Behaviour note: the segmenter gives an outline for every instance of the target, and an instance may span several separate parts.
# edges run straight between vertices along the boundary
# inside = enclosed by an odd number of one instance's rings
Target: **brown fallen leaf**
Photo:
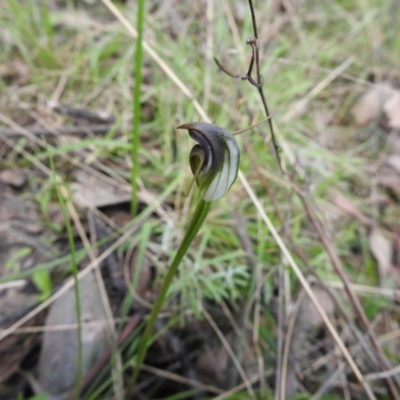
[[[229,355],[227,351],[223,345],[221,345],[210,348],[200,355],[197,360],[197,367],[201,373],[206,381],[215,382],[219,385],[223,385],[227,379],[227,371],[229,359]],[[234,336],[232,332],[225,336],[229,344],[232,345]]]
[[[11,82],[17,79],[24,78],[28,76],[30,71],[28,66],[24,63],[18,60],[12,60],[10,63],[6,64],[0,64],[0,78],[5,80],[6,81]]]
[[[384,81],[383,83],[375,85],[366,92],[359,100],[353,108],[352,111],[355,121],[358,126],[366,126],[376,118],[382,113],[384,105],[387,99],[392,95],[394,90],[390,84]]]
[[[400,91],[394,90],[386,100],[384,104],[383,109],[388,119],[388,123],[389,127],[396,129],[400,129]]]
[[[393,131],[391,135],[388,136],[388,143],[387,143],[391,150],[393,154],[400,154],[400,132]]]
[[[74,388],[77,377],[78,342],[76,329],[62,330],[50,330],[45,330],[39,361],[39,381],[41,389],[49,393],[48,399],[63,399],[67,398],[69,391]],[[81,307],[82,335],[82,367],[84,373],[101,358],[108,344],[106,314],[104,310],[100,292],[93,272],[90,272],[79,281],[79,286]],[[74,287],[67,291],[52,304],[46,320],[46,327],[69,324],[77,324]]]
[[[311,350],[311,339],[324,324],[322,319],[316,308],[308,296],[303,291],[298,295],[303,297],[303,298],[296,314],[294,314],[289,318],[295,318],[295,322],[291,337],[286,336],[286,340],[290,340],[290,345],[289,356],[287,362],[287,372],[285,384],[285,398],[295,398],[298,391],[298,381],[297,377],[304,367],[310,365],[309,354]],[[319,303],[329,317],[333,315],[335,308],[335,304],[327,292],[321,286],[313,286],[312,290]],[[329,368],[328,363],[325,367]]]
[[[398,172],[400,173],[400,155],[396,155],[392,154],[394,155],[389,156],[387,160],[386,161],[387,164],[389,165]]]
[[[76,176],[76,182],[72,183],[73,197],[74,202],[79,205],[85,207],[102,207],[130,201],[131,195],[129,190],[119,188],[101,179],[87,173],[87,172],[80,170]]]
[[[229,382],[231,370],[230,365],[230,357],[225,347],[222,344],[217,346],[209,348],[203,353],[199,355],[196,364],[201,380],[218,386],[225,387]],[[246,350],[241,353],[240,362],[247,376],[254,373],[254,369],[256,357],[252,345],[252,339],[249,334],[245,339],[247,342]],[[232,331],[225,336],[228,343],[232,346],[234,346],[235,337],[235,333]]]
[[[3,288],[0,287],[0,325],[1,329],[5,329],[18,319],[25,314],[26,310],[38,303],[37,293],[30,293],[27,289],[27,280],[25,284],[21,281],[21,285],[9,286],[5,284]],[[37,335],[32,334],[26,335],[11,335],[0,341],[0,381],[4,382],[10,378],[13,374],[17,372],[26,355],[31,351],[33,347],[37,342]],[[27,327],[40,323],[42,317],[39,315],[29,320],[22,326]]]
[[[8,169],[10,170],[5,170],[0,172],[0,181],[8,185],[10,185],[16,188],[19,188],[23,186],[26,182],[26,176],[22,170],[18,169]]]
[[[323,325],[323,321],[321,317],[316,308],[308,296],[306,296],[302,302],[297,316],[296,325],[297,329],[304,329],[308,331]],[[318,286],[313,286],[313,291],[316,298],[317,298],[318,302],[328,316],[332,315],[334,311],[335,306],[333,301],[327,292],[322,288]]]
[[[393,173],[380,174],[377,178],[377,180],[378,184],[386,188],[391,189],[399,198],[400,196],[400,176],[397,174],[393,172]]]
[[[373,255],[377,261],[378,265],[379,277],[382,282],[391,275],[392,246],[392,242],[384,236],[381,230],[377,228],[373,228],[369,236],[369,244],[370,250]]]
[[[353,108],[352,111],[356,124],[360,126],[365,126],[380,116],[380,114],[384,113],[388,120],[388,127],[396,129],[400,129],[400,91],[387,82],[383,82],[383,83],[375,85],[364,94]]]

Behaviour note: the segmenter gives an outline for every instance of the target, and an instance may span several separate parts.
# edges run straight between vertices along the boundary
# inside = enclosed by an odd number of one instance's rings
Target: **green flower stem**
[[[139,346],[134,373],[127,391],[127,397],[136,382],[142,365],[148,349],[152,332],[158,316],[161,310],[169,288],[180,264],[194,238],[195,238],[207,215],[212,203],[201,199],[195,210],[187,229],[186,233],[168,271],[157,299],[155,302],[143,335],[139,344]]]
[[[136,215],[138,206],[137,185],[137,179],[139,175],[139,148],[140,144],[139,137],[139,133],[141,110],[140,98],[142,78],[142,68],[143,48],[142,44],[143,40],[143,32],[145,16],[145,0],[138,0],[137,21],[137,30],[138,34],[136,43],[135,64],[135,81],[133,99],[133,117],[132,140],[132,160],[131,183],[132,190],[131,207],[131,211],[132,215]]]

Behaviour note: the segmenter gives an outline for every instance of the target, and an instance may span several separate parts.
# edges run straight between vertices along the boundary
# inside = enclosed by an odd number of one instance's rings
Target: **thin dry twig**
[[[238,75],[231,72],[219,62],[217,58],[214,57],[215,62],[224,73],[233,78],[246,80],[257,89],[261,98],[266,111],[266,115],[271,135],[275,157],[282,172],[284,171],[279,153],[279,149],[275,133],[271,116],[267,104],[263,89],[263,78],[260,72],[259,55],[259,41],[257,35],[257,31],[254,13],[252,11],[252,16],[254,32],[254,38],[247,39],[246,44],[250,45],[252,49],[252,54],[251,59],[247,73],[243,75]],[[256,79],[252,77],[254,66],[256,67]]]
[[[213,386],[202,383],[182,376],[168,371],[144,364],[141,365],[143,370],[174,381],[178,382],[206,391],[216,394],[224,393],[224,391]]]
[[[246,386],[246,384],[245,383],[241,383],[235,387],[230,390],[224,392],[224,393],[217,397],[213,398],[213,400],[221,400],[229,398],[234,394],[239,392],[243,390]],[[253,384],[258,382],[260,379],[264,379],[273,375],[274,371],[270,369],[266,371],[262,377],[258,374],[254,376],[249,378],[249,383]]]

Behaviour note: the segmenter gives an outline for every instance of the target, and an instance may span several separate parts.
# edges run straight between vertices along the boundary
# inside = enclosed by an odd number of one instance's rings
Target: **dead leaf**
[[[386,161],[386,163],[396,170],[396,171],[400,173],[400,156],[396,155],[390,155]]]
[[[397,153],[400,154],[400,133],[395,131],[396,132],[392,132],[392,134],[388,136],[388,145],[392,151],[393,153]]]
[[[384,104],[383,109],[388,119],[388,123],[389,127],[396,129],[400,129],[400,91],[397,90],[392,92],[390,96],[387,99]]]
[[[368,124],[378,117],[383,112],[388,119],[388,127],[396,129],[400,129],[400,91],[393,88],[391,84],[387,82],[385,82],[376,85],[367,91],[359,100],[352,110],[352,113],[355,119],[356,124],[360,126],[364,126]]]
[[[376,259],[378,263],[378,268],[379,274],[381,281],[390,276],[391,272],[392,246],[392,242],[383,235],[382,231],[377,228],[373,228],[369,236],[369,245],[371,252]]]
[[[383,111],[383,107],[387,99],[392,95],[394,90],[389,83],[383,81],[383,83],[375,85],[364,94],[353,108],[352,111],[355,121],[358,126],[363,126],[367,125],[380,115],[379,114]]]
[[[304,365],[308,366],[310,362],[308,354],[311,350],[311,336],[315,335],[317,329],[325,324],[310,298],[303,291],[298,296],[304,296],[297,313],[298,314],[291,316],[296,318],[292,336],[291,336],[289,356],[287,367],[287,376],[285,384],[286,398],[294,398],[298,390],[298,383],[297,376],[302,370]],[[335,308],[335,304],[327,292],[322,287],[314,285],[312,289],[314,294],[317,299],[319,304],[323,309],[329,318],[333,313]],[[325,366],[329,368],[328,362]]]
[[[32,306],[38,303],[38,298],[37,293],[28,293],[24,287],[12,287],[0,291],[0,319],[6,318],[13,314],[17,313],[25,308]]]
[[[307,295],[302,302],[299,310],[296,322],[296,332],[299,328],[307,330],[321,326],[323,323],[322,319],[316,308],[308,296]],[[335,306],[333,301],[327,292],[322,288],[318,286],[313,286],[313,292],[319,303],[328,316],[333,314],[334,308]]]
[[[377,181],[380,185],[384,187],[392,190],[396,195],[400,197],[400,177],[398,174],[394,173],[385,173],[387,174],[382,174],[377,177]]]
[[[22,199],[9,193],[5,193],[0,199],[0,222],[7,222],[14,227],[18,227],[22,231],[33,234],[37,234],[43,231],[43,228],[40,224],[40,215],[38,211],[38,207],[33,201]]]
[[[5,288],[0,288],[0,325],[2,329],[8,328],[11,324],[21,317],[21,310],[23,315],[25,310],[38,303],[38,295],[26,289],[26,282],[18,285],[4,284]],[[36,343],[36,335],[11,335],[0,341],[0,352],[1,356],[0,371],[0,381],[5,381],[17,372],[24,358]],[[24,325],[26,327],[34,325],[40,321],[40,315],[30,320]]]
[[[196,365],[201,375],[201,379],[216,385],[219,386],[225,386],[229,380],[231,370],[230,357],[225,347],[222,344],[208,349],[198,357]],[[241,357],[240,362],[247,376],[257,372],[254,371],[254,367],[257,363],[256,362],[257,357],[252,346],[252,338],[250,334],[245,339],[247,343],[241,353]],[[234,332],[227,333],[225,337],[230,346],[234,346],[235,336]]]
[[[6,64],[0,64],[0,78],[5,80],[6,81],[11,82],[17,79],[22,78],[26,78],[29,74],[29,67],[25,64],[18,60],[12,60],[10,63]]]
[[[19,188],[23,186],[26,182],[26,176],[22,170],[18,169],[8,169],[10,170],[5,170],[1,172],[0,173],[0,180],[4,183],[12,186],[16,188]]]
[[[76,382],[77,368],[78,344],[76,328],[67,330],[48,330],[44,333],[39,362],[39,382],[42,390],[49,393],[48,399],[64,399],[68,396],[68,392],[73,389]],[[107,346],[106,321],[106,314],[104,310],[100,292],[93,272],[89,272],[79,283],[81,306],[81,319],[83,324],[82,331],[83,353],[82,367],[84,373],[102,356]],[[69,324],[77,324],[74,288],[71,288],[53,303],[46,320],[46,327]]]
[[[119,188],[101,179],[87,173],[87,172],[80,170],[76,176],[76,181],[71,185],[74,192],[73,197],[74,202],[79,205],[85,207],[102,207],[130,201],[131,197],[130,190]]]
[[[124,210],[115,208],[109,208],[104,211],[104,212],[114,223],[120,227],[124,226],[130,222],[132,221],[132,215],[128,212]]]
[[[227,378],[226,373],[228,366],[229,359],[229,355],[227,351],[223,345],[221,345],[210,348],[200,355],[197,360],[197,368],[199,369],[200,373],[205,375],[206,380],[216,381],[220,385],[225,383]],[[234,336],[232,332],[225,336],[229,344],[232,345]]]

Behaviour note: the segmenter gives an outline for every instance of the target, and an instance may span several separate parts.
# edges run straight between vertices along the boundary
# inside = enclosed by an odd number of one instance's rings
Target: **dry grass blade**
[[[224,391],[213,386],[189,379],[174,373],[157,368],[144,364],[143,363],[142,369],[148,372],[152,373],[161,377],[165,378],[197,388],[206,391],[216,394],[220,394],[224,393]]]
[[[246,387],[246,383],[240,383],[242,384],[238,385],[234,388],[225,392],[219,396],[218,396],[212,399],[214,400],[219,400],[228,399],[233,395],[241,391]],[[266,371],[262,377],[259,375],[249,378],[249,383],[252,384],[257,383],[260,379],[264,379],[272,375],[273,375],[273,370],[271,369]]]

